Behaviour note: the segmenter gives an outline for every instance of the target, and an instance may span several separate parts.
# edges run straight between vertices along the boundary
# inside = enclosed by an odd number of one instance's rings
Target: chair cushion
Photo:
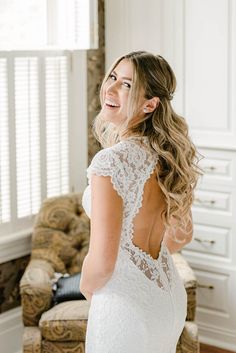
[[[57,352],[58,347],[67,347],[67,342],[75,346],[75,352],[79,351],[76,342],[85,342],[88,314],[90,303],[86,300],[80,300],[76,301],[68,301],[57,305],[43,314],[40,320],[39,325],[43,339],[43,352],[51,352],[49,353]],[[178,343],[177,353],[199,353],[198,328],[195,322],[186,321],[182,334]],[[52,350],[53,341],[56,346]],[[70,352],[74,352],[73,348]]]
[[[68,273],[72,274],[76,272],[81,272],[83,261],[85,256],[88,251],[90,234],[90,223],[89,218],[84,211],[82,205],[82,193],[70,194],[53,197],[45,199],[36,217],[32,237],[32,251],[31,258],[36,259],[43,259],[51,263],[53,269],[57,272]]]
[[[87,300],[74,300],[61,303],[55,306],[46,312],[44,312],[40,319],[39,324],[43,338],[52,341],[80,341],[84,342],[85,340],[87,324],[88,313],[90,304]]]

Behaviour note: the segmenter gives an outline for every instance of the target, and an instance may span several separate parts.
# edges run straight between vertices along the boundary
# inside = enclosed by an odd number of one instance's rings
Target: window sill
[[[30,254],[31,250],[31,241],[32,229],[26,229],[26,230],[10,235],[0,237],[0,264],[19,258],[26,255]]]

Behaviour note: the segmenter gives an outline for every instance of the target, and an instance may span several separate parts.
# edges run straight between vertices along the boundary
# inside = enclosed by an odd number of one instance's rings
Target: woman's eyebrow
[[[122,79],[126,79],[127,80],[132,81],[132,79],[128,77],[122,77]],[[117,74],[114,69],[113,72],[117,77]]]

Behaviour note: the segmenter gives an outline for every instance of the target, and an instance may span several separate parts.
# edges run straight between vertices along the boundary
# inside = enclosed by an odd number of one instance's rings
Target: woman
[[[172,260],[171,253],[178,251],[192,239],[192,226],[191,207],[193,200],[193,193],[200,171],[197,165],[197,150],[188,135],[188,128],[185,120],[174,112],[171,102],[176,85],[176,80],[172,69],[163,57],[142,51],[137,51],[121,57],[112,66],[105,77],[100,91],[101,109],[93,125],[95,136],[104,148],[96,154],[87,170],[89,184],[83,194],[83,205],[91,220],[91,232],[89,250],[82,267],[80,290],[90,303],[90,307],[86,335],[86,353],[175,353],[176,345],[185,323],[187,303],[186,292]]]

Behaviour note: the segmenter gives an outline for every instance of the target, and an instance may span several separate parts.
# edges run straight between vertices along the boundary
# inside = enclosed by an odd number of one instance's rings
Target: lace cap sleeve
[[[110,176],[114,188],[123,199],[125,195],[124,169],[122,163],[115,151],[109,148],[105,148],[107,149],[100,150],[93,158],[90,165],[87,169],[87,176],[90,185],[91,179],[91,174],[95,174],[99,176]]]

